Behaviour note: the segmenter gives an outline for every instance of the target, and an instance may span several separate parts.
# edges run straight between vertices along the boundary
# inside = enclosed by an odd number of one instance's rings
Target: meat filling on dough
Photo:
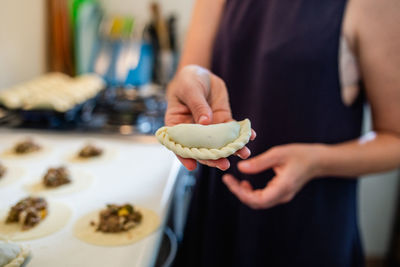
[[[4,176],[7,170],[5,166],[0,163],[0,179]]]
[[[37,144],[32,141],[34,140],[29,139],[24,141],[23,141],[16,144],[14,148],[14,152],[17,154],[26,154],[40,150],[42,148]]]
[[[40,223],[47,216],[48,212],[48,204],[44,198],[36,197],[27,197],[16,204],[12,207],[7,216],[6,223],[18,223],[22,224],[22,230],[28,230]]]
[[[88,158],[100,156],[103,152],[102,149],[99,148],[93,145],[86,145],[86,146],[82,148],[78,155],[79,157],[84,158]]]
[[[119,205],[109,204],[106,209],[100,211],[99,220],[96,231],[100,231],[106,233],[114,233],[127,231],[133,228],[139,224],[142,220],[142,214],[138,211],[135,210],[133,206],[129,204]]]
[[[44,176],[43,179],[43,183],[46,187],[51,188],[59,187],[60,186],[66,184],[71,183],[70,174],[66,168],[64,167],[61,167],[57,168],[50,168]]]

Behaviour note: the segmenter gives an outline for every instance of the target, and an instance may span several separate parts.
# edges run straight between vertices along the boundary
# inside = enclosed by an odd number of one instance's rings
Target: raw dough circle
[[[44,220],[34,227],[28,230],[22,231],[21,229],[21,225],[17,223],[6,224],[5,221],[9,210],[4,210],[0,211],[0,235],[1,235],[12,241],[19,241],[37,239],[45,236],[50,235],[62,229],[67,223],[72,213],[69,207],[61,203],[55,202],[49,202],[49,211],[48,215]]]
[[[15,182],[22,177],[24,173],[24,169],[14,166],[10,166],[6,165],[6,172],[2,178],[0,178],[0,188],[11,184]]]
[[[71,183],[62,185],[58,187],[54,188],[48,188],[44,186],[43,182],[43,178],[38,179],[36,182],[24,186],[25,190],[34,195],[65,195],[74,193],[82,191],[88,188],[91,184],[93,180],[92,176],[91,176],[85,172],[78,170],[70,170],[71,176]]]
[[[91,226],[90,222],[95,222],[97,226],[100,209],[85,215],[77,221],[74,229],[74,233],[77,238],[83,241],[94,245],[107,246],[116,246],[127,245],[138,241],[144,238],[154,232],[158,228],[160,224],[160,220],[158,215],[154,211],[144,208],[135,206],[135,208],[141,212],[143,216],[142,222],[134,228],[126,232],[116,233],[107,233],[99,232],[95,230],[95,226]]]

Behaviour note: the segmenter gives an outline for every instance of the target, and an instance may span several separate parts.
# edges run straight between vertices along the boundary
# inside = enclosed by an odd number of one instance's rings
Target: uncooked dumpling
[[[194,124],[181,124],[168,128],[167,132],[170,138],[181,144],[182,146],[194,148],[199,148],[218,149],[223,147],[238,138],[240,130],[240,125],[237,121],[233,121],[228,123],[223,123],[205,126],[206,125]]]
[[[14,243],[9,242],[0,240],[0,267],[17,267],[21,266],[29,255],[29,251],[26,249],[22,248],[18,245]]]
[[[0,266],[4,266],[9,263],[16,258],[21,251],[21,249],[18,245],[11,243],[5,242],[0,240]]]
[[[180,124],[170,127],[161,127],[156,133],[156,135],[161,144],[165,146],[176,154],[185,158],[191,158],[199,160],[204,160],[224,158],[229,156],[245,146],[249,141],[251,134],[251,127],[249,119],[244,120],[239,122],[235,121],[224,123],[211,125],[189,124]]]
[[[74,78],[73,78],[61,73],[50,73],[38,77],[32,80],[17,85],[13,87],[4,89],[0,91],[0,103],[10,109],[22,109],[26,110],[45,109],[55,110],[59,112],[64,112],[96,96],[104,87],[104,80],[95,74],[87,74]]]

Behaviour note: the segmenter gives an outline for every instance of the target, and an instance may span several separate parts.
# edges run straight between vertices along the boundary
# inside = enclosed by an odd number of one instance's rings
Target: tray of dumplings
[[[0,131],[0,267],[35,267],[104,266],[153,266],[158,249],[173,193],[175,182],[180,165],[172,154],[158,145],[153,137],[119,137],[61,133],[57,134],[9,130]]]
[[[0,106],[10,113],[18,114],[23,121],[27,122],[60,120],[67,121],[72,121],[76,119],[80,112],[84,109],[93,108],[97,97],[101,91],[105,88],[105,84],[102,78],[94,74],[87,74],[73,78],[67,75],[60,73],[48,73],[29,81],[18,84],[0,91]]]

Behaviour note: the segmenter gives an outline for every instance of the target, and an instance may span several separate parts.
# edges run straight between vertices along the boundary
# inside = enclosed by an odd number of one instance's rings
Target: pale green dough
[[[20,247],[18,245],[6,242],[0,240],[0,267],[5,266],[17,257],[21,251]]]
[[[210,125],[190,124],[179,124],[172,127],[168,128],[167,132],[169,136],[174,142],[186,147],[193,148],[198,148],[217,149],[221,148],[235,140],[239,137],[240,128],[240,124],[235,121],[230,122]]]

